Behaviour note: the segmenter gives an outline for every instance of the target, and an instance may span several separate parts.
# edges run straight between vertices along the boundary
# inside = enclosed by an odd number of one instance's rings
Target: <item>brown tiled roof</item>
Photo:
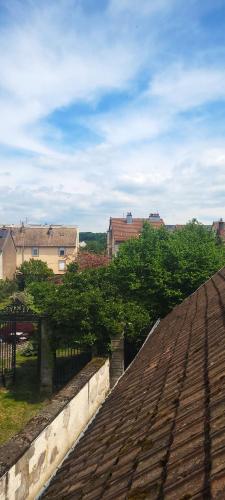
[[[16,247],[24,246],[27,247],[44,247],[48,246],[67,247],[75,247],[76,243],[77,229],[74,227],[52,227],[49,231],[49,226],[43,227],[29,227],[25,226],[24,228],[20,227],[14,227],[12,230],[12,234]]]
[[[111,223],[112,233],[115,241],[124,241],[130,238],[135,237],[139,237],[143,227],[144,222],[148,222],[153,227],[158,228],[164,224],[162,219],[154,221],[149,221],[149,219],[137,218],[132,218],[132,223],[128,224],[125,218],[111,218]]]
[[[87,500],[108,499],[163,499],[167,500],[188,499],[225,499],[225,269],[223,269],[169,314],[159,325],[148,339],[131,366],[120,380],[79,442],[60,468],[44,495],[45,499],[83,499]]]

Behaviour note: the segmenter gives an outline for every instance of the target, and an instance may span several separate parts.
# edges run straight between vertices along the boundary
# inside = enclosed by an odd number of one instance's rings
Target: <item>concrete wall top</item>
[[[31,444],[40,434],[57,416],[80,391],[99,370],[105,363],[107,359],[101,358],[94,358],[91,362],[87,364],[81,372],[77,375],[60,391],[47,404],[35,417],[31,419],[21,431],[0,447],[0,478],[21,458],[29,448]]]

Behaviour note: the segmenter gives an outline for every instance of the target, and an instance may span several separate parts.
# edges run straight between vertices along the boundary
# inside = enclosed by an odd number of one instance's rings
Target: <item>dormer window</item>
[[[38,257],[39,255],[39,248],[37,247],[32,247],[32,256],[34,257]]]
[[[59,256],[61,257],[65,256],[65,248],[64,247],[60,247],[58,251]]]

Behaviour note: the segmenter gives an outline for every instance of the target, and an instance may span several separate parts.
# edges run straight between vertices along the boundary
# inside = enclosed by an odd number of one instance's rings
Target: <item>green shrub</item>
[[[32,341],[28,341],[20,351],[21,355],[22,355],[26,357],[37,356],[38,352],[38,348],[37,343]]]

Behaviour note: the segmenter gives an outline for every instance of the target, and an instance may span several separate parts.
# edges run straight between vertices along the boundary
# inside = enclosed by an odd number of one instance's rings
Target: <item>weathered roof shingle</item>
[[[87,500],[104,499],[163,499],[167,500],[197,498],[225,499],[225,277],[224,268],[162,320],[108,398],[82,438],[60,468],[44,495],[44,499],[83,499]]]
[[[77,233],[77,229],[74,227],[67,227],[63,226],[55,227],[56,226],[50,227],[34,227],[22,226],[20,227],[13,227],[12,234],[16,247],[22,247],[20,246],[29,247],[47,247],[52,246],[61,247],[75,247],[76,243]]]

